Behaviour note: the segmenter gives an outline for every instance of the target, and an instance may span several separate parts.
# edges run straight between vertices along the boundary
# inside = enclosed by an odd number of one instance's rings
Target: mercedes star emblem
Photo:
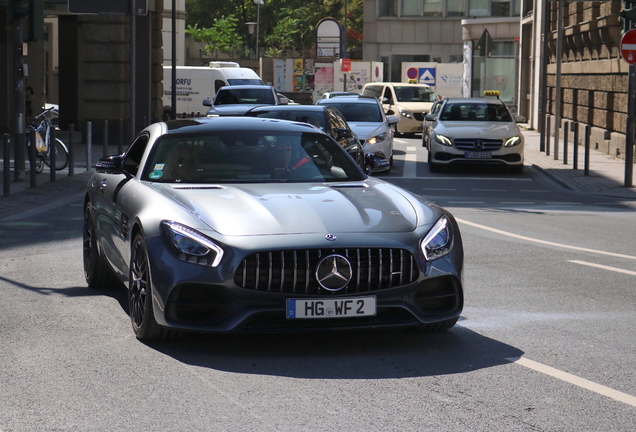
[[[351,279],[352,275],[352,268],[350,263],[346,257],[338,254],[332,254],[321,259],[318,263],[315,274],[317,281],[321,287],[329,291],[338,291],[347,286]]]

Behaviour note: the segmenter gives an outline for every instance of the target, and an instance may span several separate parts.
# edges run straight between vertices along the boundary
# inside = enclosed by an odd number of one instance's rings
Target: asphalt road
[[[134,338],[127,313],[125,289],[95,290],[87,288],[82,274],[81,199],[76,199],[0,221],[0,431],[556,431],[632,431],[636,422],[636,322],[634,203],[620,199],[576,194],[564,190],[530,168],[520,175],[488,170],[455,170],[433,175],[427,171],[425,150],[418,147],[419,140],[398,139],[394,171],[382,177],[413,190],[450,209],[459,221],[466,249],[465,309],[457,326],[445,333],[425,334],[403,330],[271,335],[189,335],[170,342],[143,344]]]

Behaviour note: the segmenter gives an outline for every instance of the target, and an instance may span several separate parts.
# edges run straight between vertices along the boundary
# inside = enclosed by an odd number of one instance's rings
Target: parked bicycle
[[[45,164],[50,167],[51,148],[55,150],[55,170],[61,170],[67,167],[69,160],[69,151],[65,144],[60,139],[55,138],[54,146],[50,146],[51,130],[54,128],[51,122],[50,115],[57,115],[58,111],[53,106],[46,109],[41,113],[35,117],[34,121],[27,126],[26,143],[29,150],[31,143],[31,131],[35,129],[35,138],[36,154],[35,169],[37,173],[41,173]]]

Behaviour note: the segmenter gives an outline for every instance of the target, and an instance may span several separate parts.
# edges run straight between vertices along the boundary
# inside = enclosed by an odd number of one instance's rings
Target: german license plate
[[[363,297],[330,299],[287,299],[286,306],[286,315],[288,319],[306,319],[339,318],[371,316],[376,315],[376,296]]]
[[[468,158],[478,159],[487,158],[492,158],[492,153],[490,152],[465,152],[465,157]]]

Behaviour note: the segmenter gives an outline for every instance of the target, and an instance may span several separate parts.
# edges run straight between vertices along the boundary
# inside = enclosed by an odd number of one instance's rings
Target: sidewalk
[[[559,160],[555,160],[552,151],[550,157],[540,150],[540,134],[532,130],[524,130],[525,142],[525,163],[540,171],[562,186],[573,191],[636,200],[636,187],[624,188],[625,162],[594,150],[590,150],[589,176],[584,175],[584,160],[583,147],[579,146],[578,170],[573,170],[573,144],[569,144],[568,164],[563,164],[563,141],[559,145]],[[0,195],[0,219],[65,198],[82,194],[93,169],[86,171],[86,157],[87,145],[81,143],[81,137],[75,136],[75,174],[68,177],[68,169],[56,172],[56,182],[50,182],[50,173],[47,166],[42,174],[37,175],[37,188],[31,188],[28,171],[22,181],[15,182],[11,171],[9,196]],[[102,145],[93,145],[92,150],[92,167],[105,153]],[[116,154],[118,150],[116,144],[108,147],[107,154]],[[4,189],[2,167],[0,163],[0,188]],[[60,138],[68,144],[68,137],[60,134]],[[553,138],[549,143],[553,145]]]
[[[573,170],[574,152],[573,142],[568,142],[568,165],[564,164],[563,153],[563,141],[559,139],[558,160],[554,159],[554,137],[546,138],[546,146],[550,144],[551,148],[550,155],[540,151],[540,134],[533,130],[526,130],[522,128],[525,139],[525,164],[530,165],[540,170],[546,175],[564,187],[577,192],[636,200],[636,187],[625,188],[625,161],[590,149],[589,164],[589,176],[584,176],[585,158],[583,145],[578,147],[578,160],[577,169]],[[632,175],[632,185],[636,185],[636,165],[634,165]]]

